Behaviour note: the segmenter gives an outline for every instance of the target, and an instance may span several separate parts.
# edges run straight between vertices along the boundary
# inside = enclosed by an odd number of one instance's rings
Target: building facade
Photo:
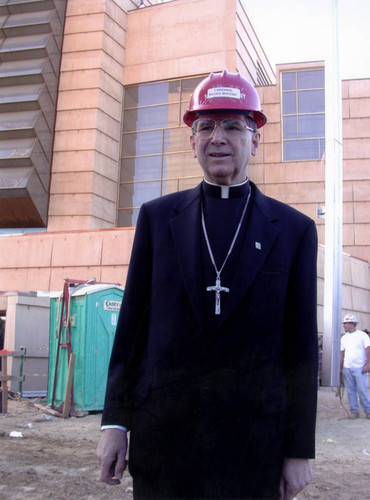
[[[201,170],[191,153],[188,128],[181,121],[193,88],[207,73],[224,70],[239,71],[257,87],[268,123],[262,130],[260,151],[250,167],[250,176],[263,192],[291,205],[313,218],[317,224],[320,244],[324,244],[324,220],[317,217],[317,206],[325,204],[325,67],[322,61],[284,65],[272,68],[248,17],[248,0],[95,0],[5,0],[0,6],[0,291],[62,290],[64,278],[89,279],[124,284],[139,206],[146,200],[197,185],[203,176]],[[370,261],[370,79],[343,81],[343,162],[344,192],[343,250],[355,258]],[[369,300],[367,280],[362,285],[361,304]]]

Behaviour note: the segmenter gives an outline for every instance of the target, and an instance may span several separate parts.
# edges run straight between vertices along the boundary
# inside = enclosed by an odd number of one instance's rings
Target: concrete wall
[[[342,318],[346,313],[351,313],[355,314],[359,322],[359,328],[370,330],[370,271],[369,262],[352,257],[347,254],[343,254],[342,278]],[[323,335],[324,276],[325,254],[325,249],[323,245],[319,245],[317,266],[318,278],[318,326],[319,334]]]

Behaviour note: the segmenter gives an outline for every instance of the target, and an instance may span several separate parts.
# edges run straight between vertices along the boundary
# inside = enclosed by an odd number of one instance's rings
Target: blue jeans
[[[367,386],[367,374],[362,372],[362,368],[343,368],[344,384],[347,391],[348,399],[350,407],[350,411],[355,413],[359,413],[358,398],[359,397],[361,405],[363,408],[366,414],[370,414],[370,399]]]

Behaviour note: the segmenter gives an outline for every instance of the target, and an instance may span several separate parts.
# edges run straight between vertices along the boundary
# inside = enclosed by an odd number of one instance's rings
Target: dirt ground
[[[0,414],[0,499],[15,500],[27,498],[28,500],[43,499],[63,500],[70,498],[93,500],[97,499],[132,500],[132,483],[127,471],[120,486],[108,486],[98,481],[98,464],[95,455],[95,449],[99,438],[100,414],[90,414],[84,417],[64,419],[48,415],[35,406],[35,400],[9,401],[8,415]],[[317,431],[317,458],[312,463],[314,481],[298,496],[298,500],[309,499],[342,500],[361,500],[370,499],[370,420],[365,420],[363,413],[358,421],[348,419],[346,398],[343,398],[343,406],[335,388],[320,388]],[[12,431],[21,432],[23,437],[12,439],[9,435]]]

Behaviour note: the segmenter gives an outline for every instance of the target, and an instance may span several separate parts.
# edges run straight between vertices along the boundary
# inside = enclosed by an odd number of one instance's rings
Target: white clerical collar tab
[[[230,186],[227,186],[221,185],[221,198],[224,199],[228,199],[229,197]]]
[[[240,99],[240,89],[236,88],[224,87],[218,87],[214,88],[208,89],[207,94],[207,98],[211,99],[212,98],[220,98],[225,97],[237,99]]]

